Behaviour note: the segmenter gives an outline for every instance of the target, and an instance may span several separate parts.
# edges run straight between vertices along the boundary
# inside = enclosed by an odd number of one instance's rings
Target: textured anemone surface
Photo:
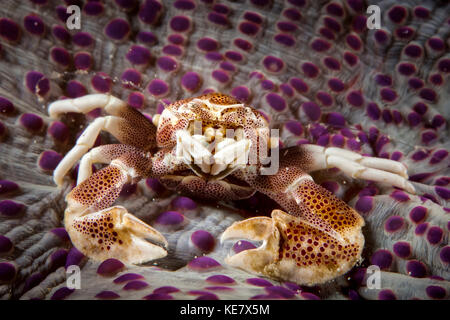
[[[240,1],[189,0],[41,1],[21,1],[3,0],[0,9],[0,297],[4,299],[237,299],[448,299],[450,290],[449,202],[450,196],[449,156],[450,30],[450,6],[443,1],[285,0],[254,0]],[[139,218],[151,224],[168,239],[170,249],[167,257],[144,266],[126,266],[113,258],[100,263],[89,260],[73,247],[63,227],[64,198],[76,180],[76,167],[62,189],[55,188],[51,174],[88,122],[101,114],[95,110],[86,117],[69,114],[59,121],[50,121],[46,108],[48,103],[62,97],[77,97],[90,93],[112,93],[149,116],[162,111],[165,103],[211,91],[226,93],[260,110],[280,132],[283,145],[287,146],[309,142],[324,146],[337,146],[369,155],[398,160],[407,165],[410,178],[417,190],[415,196],[385,185],[353,180],[332,169],[313,175],[316,181],[355,208],[367,221],[363,231],[366,239],[363,260],[346,275],[318,287],[305,287],[260,277],[227,266],[223,259],[230,253],[253,248],[259,244],[242,241],[221,244],[218,239],[223,231],[236,220],[268,213],[277,206],[259,193],[247,200],[230,203],[212,203],[171,193],[152,178],[124,188],[118,202]],[[73,3],[81,8],[80,29],[68,30],[66,7]],[[368,30],[366,8],[372,3],[380,7],[381,29]],[[81,269],[81,288],[74,290],[68,286],[66,268],[77,264]],[[370,265],[380,268],[380,284],[374,288],[367,280],[372,274]],[[101,134],[96,145],[113,141],[107,134]]]

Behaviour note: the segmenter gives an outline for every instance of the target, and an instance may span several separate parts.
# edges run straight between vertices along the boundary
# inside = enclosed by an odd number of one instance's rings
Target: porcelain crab
[[[326,148],[315,145],[303,145],[280,149],[276,139],[271,136],[268,122],[260,112],[225,94],[212,93],[179,101],[166,106],[161,115],[155,115],[151,121],[138,111],[114,96],[103,94],[93,94],[74,99],[65,99],[54,102],[47,108],[51,117],[56,118],[64,113],[73,112],[85,114],[96,108],[102,108],[107,115],[91,122],[54,171],[54,181],[60,187],[66,174],[80,159],[77,185],[66,197],[67,205],[64,222],[73,244],[88,257],[98,260],[114,257],[128,264],[137,264],[163,257],[167,254],[167,241],[158,231],[134,216],[121,206],[112,206],[124,184],[138,181],[143,178],[156,177],[169,189],[210,199],[233,200],[248,198],[258,191],[275,200],[285,211],[273,210],[271,217],[256,217],[234,223],[225,230],[220,239],[245,238],[264,242],[259,248],[243,251],[227,258],[226,263],[250,272],[309,285],[325,282],[349,271],[360,258],[365,240],[361,231],[364,221],[356,211],[325,189],[315,183],[309,173],[313,171],[336,167],[351,177],[386,183],[413,193],[415,189],[408,180],[406,167],[398,161],[368,157],[341,148]],[[97,137],[102,130],[111,134],[121,142],[92,148]],[[275,154],[276,170],[272,172],[266,160]],[[91,166],[96,162],[108,165],[94,174]]]

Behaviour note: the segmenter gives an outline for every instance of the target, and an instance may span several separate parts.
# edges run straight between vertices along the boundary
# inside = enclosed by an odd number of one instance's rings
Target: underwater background
[[[0,7],[0,299],[393,299],[448,299],[450,287],[449,261],[450,199],[449,141],[450,95],[450,6],[446,1],[278,0],[217,1],[211,0],[117,0],[99,1],[3,0]],[[73,98],[90,93],[111,93],[148,115],[162,112],[164,104],[210,91],[227,93],[263,112],[275,128],[279,128],[283,146],[307,143],[346,148],[363,154],[397,160],[405,164],[418,195],[412,195],[386,185],[351,179],[332,169],[313,174],[315,181],[354,207],[367,221],[363,231],[366,241],[362,261],[347,274],[321,286],[307,287],[260,277],[227,266],[223,260],[230,253],[252,248],[259,244],[245,241],[220,244],[219,236],[232,222],[257,215],[268,215],[277,205],[262,195],[231,203],[213,203],[174,194],[153,179],[126,186],[117,202],[164,234],[171,248],[167,257],[144,266],[129,267],[114,259],[99,263],[89,260],[73,247],[63,226],[64,198],[75,183],[76,167],[62,189],[57,188],[52,179],[52,171],[72,146],[86,124],[101,114],[95,110],[87,116],[68,114],[58,121],[50,120],[47,111],[47,104],[63,96]],[[77,264],[81,269],[81,289],[68,288],[66,268]],[[80,29],[67,28],[68,5],[77,5],[81,10]],[[369,30],[367,26],[369,4],[380,8],[380,28]],[[381,269],[379,287],[366,286],[370,265]],[[95,145],[109,143],[114,140],[103,132]]]

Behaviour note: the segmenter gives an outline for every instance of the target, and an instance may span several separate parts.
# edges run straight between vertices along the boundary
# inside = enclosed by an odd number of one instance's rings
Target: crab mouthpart
[[[233,130],[228,129],[226,130],[222,127],[215,128],[211,126],[203,127],[199,129],[196,122],[192,131],[192,126],[187,130],[177,130],[176,135],[177,142],[176,149],[176,160],[187,165],[200,177],[216,179],[221,179],[238,169],[245,167],[248,162],[251,143],[249,139],[244,138],[243,130],[239,127],[233,134]]]

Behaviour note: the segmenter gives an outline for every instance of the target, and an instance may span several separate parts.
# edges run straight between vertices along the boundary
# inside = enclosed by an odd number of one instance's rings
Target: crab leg
[[[84,131],[77,141],[75,145],[58,165],[53,174],[55,183],[59,186],[62,184],[63,178],[66,174],[73,166],[94,144],[97,137],[102,130],[109,132],[122,143],[137,147],[147,151],[155,146],[155,141],[156,127],[143,115],[138,111],[129,106],[124,102],[112,96],[101,94],[93,94],[78,98],[61,100],[51,103],[48,109],[49,113],[52,118],[58,117],[62,113],[72,112],[87,113],[96,108],[103,108],[110,116],[96,118]]]
[[[279,172],[271,176],[256,175],[253,170],[244,170],[240,172],[242,178],[257,190],[267,195],[279,203],[288,213],[278,210],[272,211],[272,228],[267,227],[268,221],[264,218],[251,219],[236,223],[229,227],[222,236],[222,240],[239,237],[255,240],[265,239],[262,247],[255,249],[247,250],[228,258],[227,262],[232,265],[248,271],[308,285],[325,282],[347,272],[359,259],[365,241],[361,231],[364,221],[355,210],[327,190],[316,184],[308,174],[301,170],[299,166],[289,156],[281,159]],[[265,262],[260,264],[250,261],[257,261],[261,258]],[[263,220],[265,227],[261,227]],[[270,263],[266,262],[271,259]]]
[[[149,175],[152,167],[152,161],[150,155],[135,148],[121,145],[108,145],[93,149],[94,159],[105,161],[117,156],[110,165],[99,171],[77,186],[67,195],[66,200],[68,204],[65,213],[65,225],[73,244],[86,255],[96,260],[102,260],[113,257],[129,264],[140,263],[163,257],[168,253],[163,247],[167,247],[167,241],[158,231],[132,215],[124,207],[118,206],[109,207],[118,196],[124,184],[131,181],[135,182],[141,178]]]
[[[397,187],[402,188],[411,193],[415,193],[415,188],[408,180],[407,169],[403,164],[397,161],[373,157],[366,157],[351,151],[339,148],[326,148],[315,145],[305,145],[301,146],[310,156],[311,161],[308,166],[308,172],[330,168],[337,167],[350,177],[386,183]]]

